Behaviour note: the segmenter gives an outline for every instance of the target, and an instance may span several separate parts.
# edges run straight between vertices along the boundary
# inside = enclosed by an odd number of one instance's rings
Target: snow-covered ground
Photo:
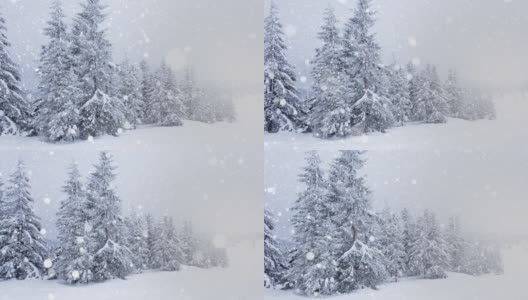
[[[226,269],[203,270],[190,268],[175,273],[153,273],[131,276],[125,281],[118,280],[82,287],[68,287],[53,281],[43,281],[37,280],[0,282],[0,299],[168,299],[258,299],[262,297],[262,228],[263,211],[261,194],[263,177],[262,173],[263,157],[262,141],[261,126],[261,96],[243,96],[237,99],[239,119],[234,123],[205,124],[188,121],[181,127],[142,127],[136,130],[124,132],[118,137],[106,136],[70,144],[49,144],[34,138],[6,136],[0,137],[0,172],[4,181],[13,170],[18,159],[23,159],[30,172],[31,192],[35,200],[36,213],[41,217],[48,239],[56,235],[54,223],[59,203],[64,196],[61,189],[67,176],[68,166],[74,159],[85,177],[97,161],[99,152],[105,149],[113,156],[117,174],[115,186],[125,212],[132,208],[149,212],[158,218],[166,214],[174,217],[176,222],[191,220],[197,231],[214,236],[215,244],[228,247],[230,267]]]
[[[515,247],[505,251],[505,275],[488,275],[477,277],[455,273],[449,273],[448,278],[436,280],[404,279],[397,283],[384,284],[376,291],[368,289],[358,291],[351,294],[327,298],[334,300],[371,300],[375,299],[384,300],[505,300],[517,300],[526,299],[526,287],[525,281],[528,275],[528,247]],[[266,290],[264,299],[271,300],[292,300],[309,299],[296,295],[290,291],[282,291]]]
[[[83,286],[70,286],[61,284],[56,281],[32,280],[0,282],[0,299],[5,300],[130,300],[208,300],[212,299],[231,300],[253,300],[262,299],[261,276],[262,258],[257,260],[254,256],[248,259],[248,252],[261,257],[262,247],[253,245],[249,243],[243,243],[229,249],[230,267],[225,269],[201,269],[189,267],[185,267],[179,272],[150,272],[129,276],[127,280],[116,279],[111,281]]]

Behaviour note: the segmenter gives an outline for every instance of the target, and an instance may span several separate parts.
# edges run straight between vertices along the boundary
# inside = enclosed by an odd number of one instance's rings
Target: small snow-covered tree
[[[460,85],[459,81],[458,76],[455,70],[449,70],[447,80],[445,84],[445,95],[450,117],[451,116],[457,118],[461,116],[463,112],[463,91]]]
[[[265,208],[264,215],[264,286],[270,288],[277,286],[283,282],[284,272],[288,268],[279,244],[273,232],[274,228],[273,215]]]
[[[313,80],[312,93],[309,105],[309,109],[310,115],[308,119],[309,126],[316,136],[325,138],[332,137],[345,137],[351,134],[352,128],[352,115],[351,106],[354,100],[354,96],[350,88],[341,57],[342,47],[342,41],[337,28],[337,20],[333,8],[329,7],[325,10],[324,19],[324,23],[317,37],[322,41],[322,45],[317,49],[315,57],[312,61],[312,74]]]
[[[123,104],[125,111],[125,117],[129,124],[128,127],[135,128],[135,125],[142,124],[142,120],[144,108],[141,86],[141,80],[139,70],[134,64],[132,64],[126,59],[118,66],[117,79],[118,77],[117,86],[117,94]]]
[[[115,168],[112,164],[112,160],[109,153],[105,152],[101,152],[99,162],[95,166],[95,171],[91,173],[88,181],[86,194],[87,210],[89,214],[89,222],[86,226],[89,240],[94,242],[87,247],[93,257],[93,276],[94,280],[99,281],[115,278],[123,278],[131,272],[132,263],[130,250],[126,246],[126,241],[124,240],[123,219],[120,214],[121,210],[120,203],[121,201],[115,192],[112,183],[116,176],[114,173]]]
[[[411,265],[411,260],[412,246],[416,238],[416,229],[414,221],[412,216],[407,208],[404,208],[401,212],[402,237],[402,242],[405,255],[404,260],[404,273],[409,276],[413,275],[413,269]]]
[[[28,175],[23,162],[19,161],[15,171],[10,177],[8,186],[1,204],[0,210],[2,214],[0,221],[0,279],[15,279],[42,278],[45,273],[46,267],[44,263],[49,258],[49,254],[41,233],[41,224],[40,219],[35,213],[33,207],[34,200],[30,193],[30,187]]]
[[[38,86],[40,97],[37,101],[34,119],[31,126],[41,135],[50,141],[73,141],[79,137],[79,111],[78,106],[79,104],[81,91],[72,68],[72,60],[70,56],[70,37],[67,31],[67,26],[64,21],[65,16],[60,1],[56,0],[52,4],[51,18],[48,22],[48,26],[44,30],[45,35],[49,38],[48,44],[42,48],[40,59],[40,65],[38,73],[40,81]]]
[[[80,107],[80,117],[79,128],[81,132],[81,137],[98,136],[104,134],[110,134],[115,135],[122,126],[126,120],[124,113],[125,111],[123,104],[119,98],[115,96],[114,77],[115,69],[111,55],[111,44],[105,37],[105,31],[101,29],[101,25],[105,20],[104,7],[99,0],[87,0],[82,5],[81,12],[76,15],[73,21],[71,54],[74,70],[80,85],[82,101]]]
[[[422,78],[424,78],[423,84],[418,93],[419,102],[423,103],[423,114],[425,118],[424,121],[427,123],[446,123],[447,121],[446,117],[448,114],[448,109],[443,90],[438,74],[434,66],[428,65],[423,72]]]
[[[176,85],[176,81],[172,69],[163,61],[159,69],[155,75],[155,84],[154,91],[152,95],[151,110],[151,119],[155,121],[156,124],[163,126],[181,126],[184,115],[184,107],[181,101],[179,92]]]
[[[284,35],[282,25],[279,19],[277,6],[272,1],[269,14],[265,19],[264,26],[264,111],[265,119],[264,130],[273,133],[280,131],[294,131],[302,128],[304,123],[304,112],[301,101],[298,96],[295,86],[296,77],[293,68],[287,60],[286,55],[287,46],[284,39]]]
[[[376,240],[376,242],[379,246],[386,259],[386,267],[387,271],[394,281],[397,281],[405,269],[405,250],[403,242],[403,234],[398,217],[387,208],[382,211],[380,219],[380,235]]]
[[[154,246],[159,234],[159,232],[154,219],[152,215],[150,214],[146,214],[145,218],[146,230],[146,244],[148,255],[147,264],[148,268],[158,268],[158,267],[155,260],[154,253]]]
[[[27,129],[30,121],[30,107],[23,89],[18,65],[13,60],[9,52],[10,43],[7,38],[5,20],[0,11],[0,135],[16,135],[20,134]]]
[[[388,82],[386,83],[387,87],[387,96],[392,102],[394,120],[396,125],[401,125],[410,120],[412,107],[409,92],[409,82],[407,73],[403,67],[395,63],[394,63],[385,70],[387,75]]]
[[[333,240],[327,238],[328,234],[336,229],[329,217],[330,208],[326,206],[328,185],[320,165],[321,161],[317,153],[313,151],[306,154],[307,165],[300,177],[300,181],[307,187],[299,195],[292,209],[293,215],[291,221],[294,231],[293,239],[295,246],[295,252],[287,274],[288,279],[298,291],[308,296],[331,295],[337,291],[337,269],[334,262],[336,254],[333,250]]]
[[[184,222],[181,234],[181,247],[183,255],[182,259],[182,263],[186,265],[194,265],[194,256],[197,250],[197,240],[193,228],[192,223],[188,221]]]
[[[430,279],[443,278],[447,278],[446,271],[448,267],[448,261],[449,259],[445,242],[443,235],[437,222],[434,213],[427,211],[425,211],[422,217],[417,220],[417,234],[416,239],[411,246],[411,267],[416,274]]]
[[[86,233],[86,224],[89,224],[89,215],[86,209],[85,192],[77,165],[73,163],[70,168],[69,178],[63,188],[64,193],[68,196],[61,202],[57,217],[58,239],[60,243],[59,247],[59,251],[55,268],[58,278],[70,284],[81,283],[85,284],[93,281],[92,264],[92,260],[88,251],[90,246],[93,242]]]
[[[145,60],[142,60],[139,65],[140,71],[140,89],[141,101],[143,104],[143,110],[141,114],[141,119],[143,123],[150,123],[148,124],[155,122],[151,119],[152,113],[152,98],[154,93],[155,85],[153,76],[150,70],[149,66]]]
[[[466,246],[466,241],[462,238],[460,230],[460,226],[458,217],[450,217],[448,225],[446,235],[446,245],[448,250],[449,260],[449,270],[457,272],[460,272],[463,267],[464,257],[464,253]]]
[[[425,83],[424,79],[421,73],[417,69],[415,65],[412,62],[408,63],[406,68],[407,74],[409,78],[409,94],[411,106],[410,119],[413,121],[422,121],[426,119],[425,110],[425,106],[420,96],[420,91],[422,90]]]
[[[180,269],[181,262],[183,258],[183,253],[181,249],[181,244],[178,238],[177,233],[172,218],[165,216],[161,224],[159,224],[159,235],[155,241],[154,246],[154,253],[155,265],[162,270],[167,271],[176,271]]]
[[[131,258],[136,272],[140,272],[144,270],[148,267],[149,254],[147,242],[147,232],[145,219],[143,217],[138,211],[134,211],[125,219],[127,240],[126,244],[131,253]]]

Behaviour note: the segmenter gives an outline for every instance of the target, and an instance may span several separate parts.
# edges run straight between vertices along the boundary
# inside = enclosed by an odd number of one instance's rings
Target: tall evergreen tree
[[[155,121],[158,125],[165,126],[181,126],[184,115],[184,107],[181,101],[179,92],[176,86],[176,81],[172,69],[163,61],[155,77],[155,89],[152,96],[151,109],[151,119]]]
[[[64,20],[65,16],[63,11],[61,2],[57,0],[53,2],[51,9],[51,17],[44,32],[49,39],[48,45],[42,47],[40,58],[40,65],[38,73],[40,81],[38,87],[41,98],[37,100],[35,115],[32,125],[38,133],[50,141],[72,141],[78,138],[80,133],[78,128],[79,118],[79,112],[78,107],[80,99],[80,90],[74,73],[72,67],[72,60],[70,56],[70,37],[67,31],[67,26]]]
[[[405,269],[405,250],[403,242],[403,234],[398,217],[387,208],[382,211],[380,221],[381,228],[380,235],[377,240],[377,243],[382,251],[386,259],[386,268],[389,274],[394,281],[397,281]]]
[[[75,16],[73,24],[71,52],[75,73],[80,84],[82,100],[80,107],[80,123],[81,137],[96,136],[107,134],[115,135],[122,126],[126,120],[124,113],[125,109],[120,99],[115,96],[115,88],[112,84],[114,76],[115,68],[112,62],[110,42],[105,38],[105,31],[100,28],[105,19],[104,7],[99,0],[87,0],[82,5],[82,11]]]
[[[294,235],[295,251],[293,260],[288,271],[288,280],[294,285],[297,290],[306,295],[313,296],[334,294],[337,290],[337,269],[334,262],[336,255],[332,250],[333,240],[327,238],[328,233],[336,229],[329,216],[330,209],[326,205],[328,185],[320,165],[321,161],[316,151],[307,153],[307,165],[300,177],[300,181],[306,185],[306,189],[299,195],[292,209],[293,215],[291,222],[294,229]]]
[[[375,35],[370,32],[375,23],[375,13],[371,6],[371,0],[359,0],[353,16],[345,25],[343,55],[344,62],[349,78],[350,83],[355,95],[352,108],[353,115],[352,122],[361,132],[379,131],[383,132],[394,123],[394,117],[392,113],[392,103],[380,92],[382,88],[382,71],[380,65],[379,45],[375,42]]]
[[[28,128],[30,116],[30,107],[23,89],[18,65],[13,60],[9,52],[10,43],[7,38],[5,20],[0,11],[0,135],[18,135]]]
[[[127,240],[126,244],[129,249],[131,253],[131,259],[133,263],[136,272],[140,272],[148,268],[148,262],[150,254],[148,249],[147,240],[148,235],[147,234],[146,224],[145,220],[139,212],[134,211],[130,216],[125,219]]]
[[[41,233],[41,224],[40,219],[35,213],[33,207],[34,200],[30,193],[30,186],[27,172],[23,163],[19,160],[15,172],[10,176],[9,185],[5,193],[0,209],[2,216],[0,223],[0,279],[15,279],[42,278],[45,273],[45,267],[44,262],[48,257],[49,254]]]
[[[411,215],[408,209],[404,208],[401,212],[402,234],[402,242],[405,255],[404,260],[404,270],[405,274],[410,276],[415,274],[411,271],[413,271],[411,264],[411,260],[412,246],[415,240],[416,236],[416,229],[415,224]]]
[[[151,110],[152,106],[152,99],[155,87],[153,75],[151,73],[149,66],[145,60],[140,61],[141,84],[140,88],[141,96],[141,102],[144,104],[143,109],[141,116],[143,123],[153,123],[153,121],[150,117],[152,114]]]
[[[89,238],[93,243],[87,247],[93,257],[93,272],[94,280],[99,281],[115,278],[123,278],[131,272],[131,255],[130,250],[126,247],[126,243],[123,232],[123,219],[120,214],[121,209],[120,204],[121,201],[114,191],[112,182],[115,178],[114,169],[111,157],[107,152],[101,152],[99,162],[95,167],[95,171],[90,175],[87,187],[87,209],[91,222],[88,224]]]
[[[449,269],[452,271],[459,272],[462,270],[464,263],[464,252],[466,248],[465,242],[461,235],[460,230],[460,226],[459,222],[458,217],[450,217],[447,229],[446,236],[446,245],[448,250],[449,260]]]
[[[318,37],[323,43],[316,51],[316,55],[312,62],[312,75],[313,79],[312,94],[309,105],[310,116],[308,120],[311,128],[314,132],[316,136],[325,137],[344,137],[350,135],[352,130],[352,117],[351,106],[354,100],[354,96],[347,81],[348,77],[347,78],[341,57],[342,49],[342,41],[337,28],[337,19],[332,7],[328,7],[324,14],[324,22]]]
[[[141,86],[141,80],[138,68],[129,62],[126,58],[118,67],[118,81],[117,94],[124,106],[125,110],[125,116],[131,128],[135,128],[137,124],[142,124],[142,120],[144,108]]]
[[[264,109],[265,119],[264,130],[268,132],[288,131],[292,131],[300,129],[304,126],[304,113],[301,100],[299,99],[295,85],[296,77],[293,68],[287,61],[286,54],[287,47],[284,38],[283,28],[278,16],[278,9],[272,1],[269,14],[265,19],[264,26]]]
[[[264,215],[264,287],[275,287],[283,282],[284,273],[287,267],[284,257],[278,242],[275,237],[273,232],[274,228],[273,215],[265,208]]]
[[[447,80],[445,86],[445,92],[446,100],[450,116],[457,118],[461,116],[463,112],[463,92],[459,82],[458,76],[456,70],[449,70]]]
[[[194,265],[194,256],[197,250],[197,241],[193,230],[192,223],[186,220],[183,225],[181,236],[181,247],[183,255],[182,263],[186,265]]]
[[[61,203],[57,216],[58,239],[60,243],[60,248],[55,268],[58,278],[70,284],[79,283],[87,283],[93,281],[92,262],[88,249],[89,245],[93,242],[86,231],[86,224],[89,224],[89,216],[86,209],[85,193],[80,174],[77,166],[74,162],[70,168],[69,177],[63,189],[67,196]]]
[[[412,121],[422,121],[426,119],[425,110],[425,106],[423,100],[420,96],[420,92],[424,87],[425,82],[423,77],[421,73],[417,69],[415,65],[411,62],[407,64],[407,73],[410,78],[409,83],[409,93],[411,105],[411,113],[410,117]]]
[[[400,126],[411,119],[411,102],[409,92],[409,81],[407,78],[407,73],[403,67],[395,63],[394,63],[386,69],[388,79],[387,86],[387,97],[390,97],[392,103],[393,113],[395,124]]]
[[[148,268],[158,268],[154,259],[154,246],[159,234],[155,221],[151,214],[147,214],[145,217],[146,229],[146,245],[148,253],[148,257],[147,264]]]
[[[423,72],[424,83],[418,94],[419,101],[423,103],[423,114],[425,118],[424,121],[427,123],[443,123],[447,122],[446,116],[448,115],[448,109],[443,90],[438,74],[434,66],[428,65]]]

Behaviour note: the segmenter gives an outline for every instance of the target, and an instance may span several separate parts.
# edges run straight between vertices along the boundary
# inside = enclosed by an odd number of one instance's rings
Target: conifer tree
[[[120,99],[116,97],[113,82],[115,67],[112,62],[111,45],[105,36],[105,31],[100,27],[105,20],[104,7],[99,0],[87,0],[82,5],[81,12],[76,15],[73,21],[71,54],[75,73],[80,84],[82,101],[79,108],[81,137],[98,136],[104,134],[110,134],[115,135],[122,126],[126,120],[124,113],[125,109]]]
[[[427,123],[446,123],[447,121],[446,117],[448,114],[448,109],[439,77],[435,67],[428,65],[423,72],[424,83],[419,91],[418,96],[419,102],[423,102],[423,110],[420,114],[425,117],[424,121]]]
[[[186,220],[183,225],[181,236],[181,247],[183,255],[182,263],[186,265],[194,265],[194,256],[197,250],[197,241],[193,230],[192,223]]]
[[[458,76],[456,70],[449,70],[447,80],[445,84],[445,92],[446,100],[450,116],[457,118],[462,116],[463,112],[463,92],[459,82]]]
[[[423,77],[414,64],[410,62],[407,65],[407,73],[410,78],[409,83],[409,93],[411,105],[411,112],[410,117],[412,121],[423,121],[426,117],[425,112],[425,108],[424,104],[423,99],[420,98],[420,92],[424,87],[425,82]]]
[[[114,169],[111,157],[107,152],[101,152],[99,162],[95,167],[95,171],[90,175],[87,187],[87,209],[91,222],[87,225],[89,240],[94,242],[88,248],[93,258],[93,272],[94,280],[99,281],[115,278],[123,278],[131,272],[132,263],[130,250],[126,246],[123,229],[123,219],[120,214],[121,210],[120,203],[121,201],[114,191],[112,182],[115,178]]]
[[[56,270],[58,278],[70,284],[81,283],[85,284],[93,281],[92,262],[88,249],[93,242],[86,231],[86,225],[89,224],[89,216],[86,209],[86,203],[85,192],[77,165],[73,163],[70,168],[69,177],[63,189],[67,197],[61,203],[57,216],[58,239],[60,243],[60,248],[57,260]]]
[[[118,67],[118,88],[117,94],[124,106],[125,110],[125,116],[131,128],[135,128],[137,124],[142,124],[142,116],[144,109],[144,105],[141,90],[141,80],[138,68],[129,62],[126,58]]]
[[[458,217],[450,217],[447,229],[446,236],[446,243],[448,251],[449,259],[449,269],[452,271],[459,272],[462,270],[464,262],[464,252],[466,247],[464,239],[461,237],[460,228]]]
[[[158,268],[155,261],[154,256],[154,249],[155,241],[157,240],[159,232],[154,219],[151,214],[147,214],[145,217],[146,229],[146,235],[147,233],[146,241],[146,245],[148,253],[148,255],[147,264],[148,268]]]
[[[10,44],[7,38],[5,20],[0,11],[0,135],[17,135],[28,129],[30,120],[30,107],[23,89],[18,65],[13,60],[9,51]]]
[[[312,130],[316,136],[327,138],[328,137],[345,137],[351,134],[352,126],[351,122],[352,118],[351,106],[355,100],[349,85],[341,57],[342,47],[342,41],[337,28],[337,19],[332,7],[328,7],[324,14],[324,23],[317,37],[322,41],[322,45],[316,50],[316,55],[312,62],[312,75],[313,79],[312,94],[309,105],[310,116],[308,120]]]
[[[299,195],[292,209],[293,215],[291,221],[294,231],[295,255],[288,271],[288,280],[294,285],[297,290],[306,295],[313,296],[334,294],[337,289],[337,269],[334,263],[336,254],[332,251],[333,241],[327,238],[328,233],[335,229],[329,216],[330,208],[326,206],[328,184],[321,169],[321,162],[317,152],[313,151],[306,154],[307,165],[300,177],[300,181],[306,185],[306,189]]]
[[[140,63],[141,83],[140,91],[141,95],[141,101],[143,104],[143,110],[141,114],[141,120],[145,123],[153,123],[153,120],[151,119],[152,111],[151,113],[152,103],[152,99],[154,92],[154,80],[149,67],[146,61],[142,60]]]
[[[403,273],[405,266],[405,251],[403,241],[403,234],[398,217],[387,208],[382,211],[380,221],[381,225],[380,236],[376,241],[385,257],[386,261],[386,268],[388,273],[395,282]]]
[[[284,273],[287,267],[284,257],[279,244],[275,237],[273,232],[274,228],[273,215],[265,208],[264,215],[264,287],[274,287],[284,282],[283,281]]]
[[[145,220],[139,212],[134,211],[130,216],[125,219],[126,228],[127,234],[127,241],[126,243],[131,253],[131,259],[133,263],[136,272],[140,272],[144,270],[148,267],[149,254],[147,242],[147,233],[146,224]]]
[[[154,244],[154,255],[155,263],[161,270],[168,271],[176,271],[180,269],[180,265],[183,257],[183,253],[181,249],[181,245],[174,226],[172,218],[165,216],[162,222],[159,226],[159,235]]]
[[[278,16],[278,9],[272,1],[269,14],[265,19],[264,26],[264,107],[265,120],[264,130],[273,133],[280,131],[294,131],[303,128],[304,119],[304,111],[295,86],[296,77],[293,68],[288,62],[286,56],[287,47],[284,38],[283,28]]]
[[[409,81],[407,78],[407,74],[403,67],[395,63],[394,63],[386,69],[388,79],[387,86],[387,97],[390,97],[392,103],[393,113],[395,124],[400,126],[411,119],[411,102],[409,92]]]
[[[30,193],[30,187],[29,180],[26,169],[22,161],[19,161],[16,168],[15,172],[10,176],[8,189],[5,192],[3,201],[0,202],[1,206],[2,218],[0,222],[0,279],[15,279],[42,278],[45,274],[46,267],[43,262],[50,257],[41,233],[41,222],[39,217],[35,213],[33,207],[34,200]]]
[[[405,255],[404,260],[404,270],[405,274],[410,276],[415,274],[412,273],[411,258],[412,244],[414,243],[416,236],[416,230],[414,222],[410,213],[408,209],[404,208],[401,212],[402,234],[402,242]]]
[[[151,119],[155,121],[158,125],[165,126],[181,126],[184,115],[184,108],[180,98],[179,92],[176,86],[174,74],[171,68],[163,61],[155,77],[155,89],[152,96],[151,109]]]

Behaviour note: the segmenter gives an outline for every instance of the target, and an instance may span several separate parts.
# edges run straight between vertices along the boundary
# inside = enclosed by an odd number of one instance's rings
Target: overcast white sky
[[[455,66],[464,78],[485,86],[510,87],[528,83],[525,70],[528,63],[528,39],[525,32],[528,27],[528,1],[514,0],[373,0],[374,6],[378,12],[376,25],[377,39],[381,46],[385,62],[391,62],[393,55],[405,62],[414,58],[437,64],[442,71]],[[323,11],[329,3],[334,7],[342,25],[345,20],[350,17],[357,1],[351,0],[308,1],[304,0],[275,0],[280,9],[281,17],[288,35],[291,48],[290,54],[301,75],[309,77],[305,61],[312,58],[317,45],[316,34],[320,28]],[[268,8],[270,0],[265,0]]]

